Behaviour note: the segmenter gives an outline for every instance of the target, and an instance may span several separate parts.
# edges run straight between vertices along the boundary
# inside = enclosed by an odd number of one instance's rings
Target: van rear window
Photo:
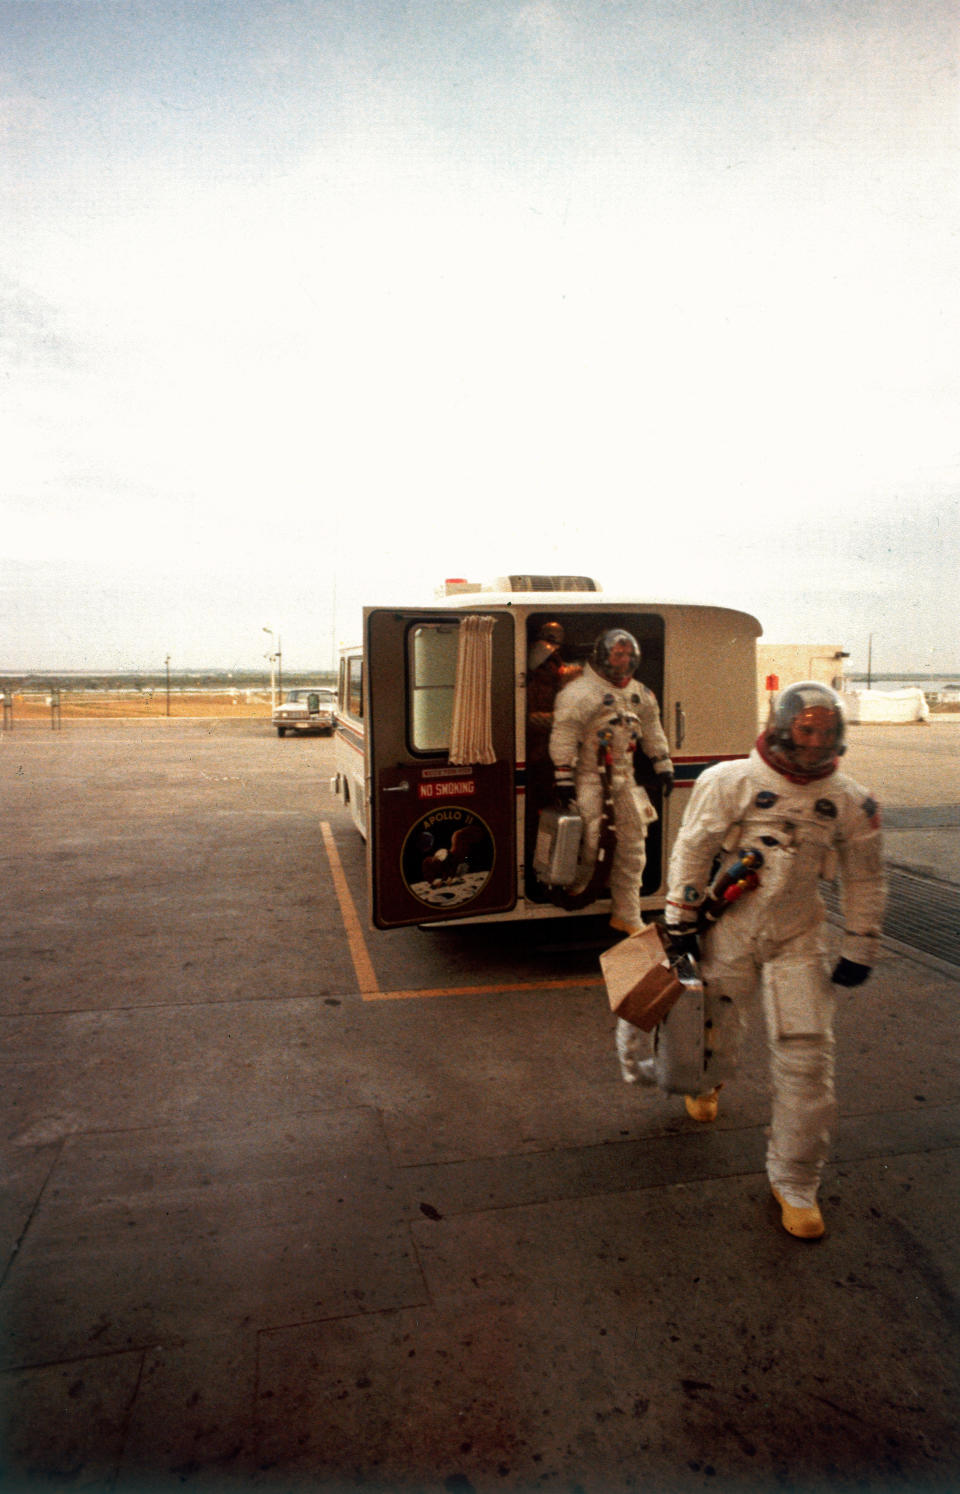
[[[410,685],[408,735],[410,748],[417,753],[443,752],[449,748],[458,650],[458,622],[420,622],[410,629],[407,642],[407,666]]]

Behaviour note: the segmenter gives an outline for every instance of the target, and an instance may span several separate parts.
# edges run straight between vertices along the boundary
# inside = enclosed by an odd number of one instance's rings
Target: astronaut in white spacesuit
[[[640,888],[646,857],[647,825],[656,819],[656,810],[634,774],[634,755],[638,745],[652,761],[666,797],[673,786],[673,767],[654,692],[633,677],[641,658],[638,641],[626,630],[610,629],[596,641],[591,660],[580,677],[565,685],[556,698],[549,751],[553,763],[557,798],[565,806],[575,798],[585,826],[578,879],[567,891],[574,896],[588,886],[597,861],[605,799],[605,775],[608,771],[616,839],[609,877],[612,911],[611,926],[628,934],[641,929]]]
[[[774,1096],[766,1168],[785,1230],[801,1238],[817,1239],[825,1230],[816,1195],[835,1120],[834,1084],[833,986],[859,986],[876,960],[886,895],[879,807],[868,791],[836,769],[845,749],[843,705],[834,691],[816,682],[788,686],[777,698],[767,726],[748,759],[720,763],[703,772],[695,787],[670,859],[666,921],[680,946],[697,953],[697,919],[718,857],[721,873],[742,851],[754,846],[763,854],[758,886],[735,902],[702,936],[701,970],[705,985],[706,1074],[715,1084],[707,1093],[685,1098],[692,1118],[708,1122],[718,1114],[717,1089],[735,1070],[746,1009],[759,988],[766,1025]],[[820,878],[832,879],[839,869],[843,884],[844,926],[839,960],[829,976],[822,939],[823,906],[817,889]]]

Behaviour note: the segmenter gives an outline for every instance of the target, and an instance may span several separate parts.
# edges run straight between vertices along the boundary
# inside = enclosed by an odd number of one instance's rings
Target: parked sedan
[[[307,733],[331,733],[334,726],[334,713],[336,705],[336,691],[330,688],[297,688],[286,691],[284,702],[273,709],[272,722],[281,738],[288,732]]]

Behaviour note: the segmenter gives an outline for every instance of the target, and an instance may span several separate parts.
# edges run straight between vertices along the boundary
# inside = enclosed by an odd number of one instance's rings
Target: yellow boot
[[[816,1239],[822,1237],[825,1232],[825,1224],[819,1206],[815,1203],[808,1206],[798,1206],[791,1204],[784,1199],[776,1188],[772,1188],[773,1197],[781,1207],[781,1221],[784,1229],[795,1237],[805,1239]]]
[[[699,1122],[711,1122],[716,1119],[718,1112],[718,1094],[721,1086],[719,1085],[708,1093],[697,1096],[684,1096],[685,1105],[688,1115],[693,1119]]]

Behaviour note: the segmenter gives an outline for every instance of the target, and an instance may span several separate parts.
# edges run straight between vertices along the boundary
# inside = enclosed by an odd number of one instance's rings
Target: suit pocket
[[[832,1001],[824,989],[825,977],[819,968],[797,963],[768,966],[766,971],[769,997],[775,1033],[778,1039],[823,1037],[829,1032]]]
[[[643,825],[648,825],[656,821],[658,817],[657,813],[645,789],[638,784],[634,789],[634,798],[639,816]]]

